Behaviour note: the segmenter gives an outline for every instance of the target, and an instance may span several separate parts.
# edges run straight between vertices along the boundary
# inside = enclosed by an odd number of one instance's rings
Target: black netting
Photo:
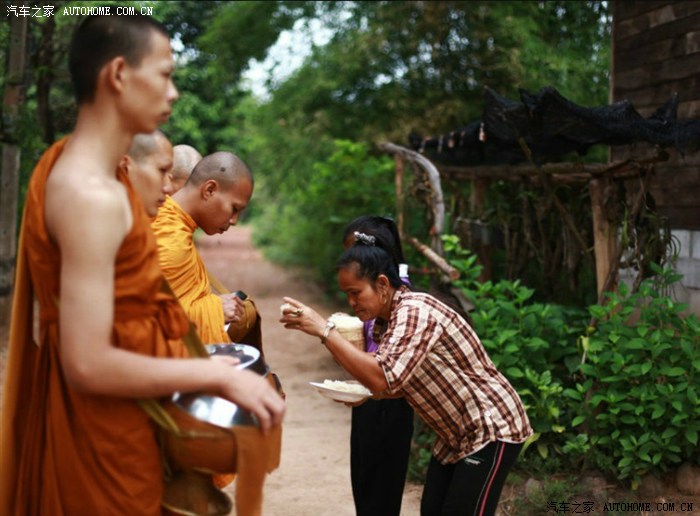
[[[573,152],[583,155],[594,145],[628,145],[643,142],[676,149],[683,154],[700,150],[700,119],[677,120],[678,95],[674,94],[669,101],[647,118],[642,117],[627,99],[610,105],[592,108],[582,107],[564,98],[553,87],[544,87],[536,95],[520,89],[520,102],[505,99],[486,87],[482,120],[474,121],[449,133],[434,137],[409,136],[409,142],[412,148],[428,153],[436,161],[444,164],[468,166],[510,164],[526,161],[520,138],[532,152],[533,160],[538,164],[565,160],[567,155]]]

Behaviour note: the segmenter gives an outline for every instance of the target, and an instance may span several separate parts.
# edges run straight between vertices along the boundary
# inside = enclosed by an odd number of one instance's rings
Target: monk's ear
[[[218,188],[218,185],[216,181],[212,179],[210,179],[202,183],[201,189],[201,193],[204,200],[207,200],[212,197]]]
[[[128,66],[124,58],[120,56],[114,58],[104,65],[99,75],[103,83],[112,91],[116,93],[122,93],[125,89],[125,84],[128,72]]]
[[[124,155],[121,159],[119,163],[119,167],[124,170],[127,174],[129,174],[133,167],[134,162],[133,161],[128,155]]]

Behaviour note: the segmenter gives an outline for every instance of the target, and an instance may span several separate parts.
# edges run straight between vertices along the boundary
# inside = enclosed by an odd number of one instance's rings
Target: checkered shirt
[[[407,287],[400,287],[393,297],[390,321],[384,322],[377,320],[375,327],[375,340],[380,344],[375,356],[383,371],[391,393],[401,392],[420,417],[435,431],[437,437],[432,453],[442,464],[454,463],[495,440],[516,443],[524,442],[533,432],[520,398],[508,381],[495,367],[473,329],[453,310],[428,294],[412,292]]]

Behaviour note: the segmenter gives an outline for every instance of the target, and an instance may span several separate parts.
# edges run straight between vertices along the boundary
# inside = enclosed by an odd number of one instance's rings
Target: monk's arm
[[[166,222],[156,219],[152,226],[157,239],[161,269],[189,318],[199,326],[204,325],[222,329],[227,322],[238,320],[243,312],[242,302],[230,294],[222,295],[212,294],[204,267],[198,259],[197,251],[192,240],[184,231],[171,228]]]
[[[251,410],[259,416],[264,427],[281,420],[284,410],[284,403],[264,379],[221,362],[201,359],[170,359],[150,357],[113,347],[111,339],[113,325],[115,261],[119,247],[131,224],[130,212],[124,201],[112,193],[90,190],[78,194],[74,202],[65,205],[58,216],[53,216],[52,233],[61,250],[61,291],[59,303],[60,323],[61,363],[66,380],[73,389],[88,393],[124,397],[165,396],[176,391],[207,391],[216,392]],[[52,215],[47,208],[47,218]]]

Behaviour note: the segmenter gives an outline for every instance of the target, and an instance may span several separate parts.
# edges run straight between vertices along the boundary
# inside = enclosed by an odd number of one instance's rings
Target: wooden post
[[[597,292],[600,297],[606,285],[611,267],[617,267],[618,263],[613,264],[611,258],[616,255],[616,228],[610,223],[605,209],[606,199],[606,189],[611,186],[609,178],[599,178],[589,181],[589,190],[591,201],[593,220],[594,248],[595,255]],[[609,290],[616,288],[616,282],[607,286]]]
[[[459,278],[461,274],[459,270],[449,264],[443,257],[439,255],[430,247],[422,243],[416,237],[411,237],[407,240],[445,275],[451,282]]]
[[[491,241],[485,241],[483,231],[478,237],[478,242],[474,251],[477,255],[479,261],[483,268],[479,280],[483,282],[492,279]],[[472,182],[472,189],[470,197],[471,213],[480,220],[484,212],[485,198],[488,183],[486,179],[480,178],[475,178]]]
[[[444,231],[445,215],[445,208],[439,172],[433,164],[426,158],[416,152],[400,146],[387,142],[379,145],[380,149],[392,154],[400,154],[408,161],[416,164],[424,170],[427,174],[431,189],[430,200],[431,209],[433,213],[433,226],[431,229],[431,246],[439,255],[443,255],[443,247],[441,237]]]
[[[403,189],[404,167],[403,157],[398,152],[395,156],[395,177],[396,199],[396,220],[399,237],[403,240],[404,232],[404,213],[403,208],[404,200]]]

